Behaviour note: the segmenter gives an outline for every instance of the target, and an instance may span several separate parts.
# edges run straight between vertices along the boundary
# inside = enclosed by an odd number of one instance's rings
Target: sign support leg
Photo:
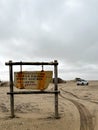
[[[9,65],[10,79],[10,94],[11,92],[10,97],[10,101],[11,113],[11,117],[14,118],[14,100],[13,87],[13,68],[11,63],[13,62],[11,61],[9,61],[10,65]]]
[[[57,69],[57,65],[58,64],[54,65],[54,74],[55,78],[54,79],[55,87],[55,91],[58,91],[58,74]],[[58,93],[55,93],[55,118],[58,119],[59,118],[58,109]],[[58,61],[53,61],[56,62]]]

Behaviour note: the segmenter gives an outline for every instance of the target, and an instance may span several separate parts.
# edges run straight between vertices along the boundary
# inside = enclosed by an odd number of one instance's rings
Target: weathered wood
[[[51,94],[60,93],[60,91],[16,91],[12,92],[7,92],[7,94]]]
[[[10,96],[10,100],[11,112],[11,116],[13,119],[14,115],[14,101],[13,88],[13,68],[11,64],[9,66],[9,70],[10,84],[10,94],[11,92]],[[12,63],[12,61],[9,61],[9,63]]]
[[[9,70],[10,84],[10,92],[6,93],[9,94],[10,94],[10,98],[11,110],[11,116],[12,118],[15,117],[14,114],[14,94],[55,94],[55,118],[57,119],[59,118],[58,107],[58,93],[59,95],[60,91],[58,91],[58,74],[57,67],[58,63],[55,59],[54,62],[14,62],[10,61],[5,63],[5,65],[9,65]],[[16,91],[16,93],[13,89],[13,65],[20,65],[20,69],[22,72],[22,65],[42,65],[42,69],[43,69],[43,65],[54,65],[54,91]]]
[[[53,62],[6,62],[5,65],[58,65],[58,62],[56,60]]]
[[[55,76],[54,80],[54,84],[55,86],[54,87],[55,91],[58,91],[58,70],[57,65],[54,65],[54,78]],[[58,119],[59,118],[58,109],[58,93],[55,93],[55,118]]]

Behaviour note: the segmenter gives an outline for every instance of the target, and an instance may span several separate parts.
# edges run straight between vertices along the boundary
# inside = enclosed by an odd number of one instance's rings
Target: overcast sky
[[[97,57],[98,49],[98,0],[0,0],[0,74],[0,80],[8,76],[8,70],[9,70],[8,66],[5,66],[5,62],[8,62],[9,60],[18,61],[28,61],[32,62],[37,61],[45,61],[49,62],[51,61],[58,60],[59,64],[58,69],[59,67],[59,77],[65,79],[73,79],[77,77],[88,79],[98,79],[98,61]]]

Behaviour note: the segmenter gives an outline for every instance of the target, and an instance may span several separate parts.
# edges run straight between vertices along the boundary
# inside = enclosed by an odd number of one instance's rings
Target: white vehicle
[[[77,85],[88,85],[89,84],[88,81],[84,80],[79,80],[81,81],[77,81]]]

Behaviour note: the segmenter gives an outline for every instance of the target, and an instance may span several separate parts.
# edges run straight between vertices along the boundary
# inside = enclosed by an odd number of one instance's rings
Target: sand
[[[57,85],[60,91],[59,98],[59,114],[60,118],[59,119],[55,119],[54,104],[54,95],[52,94],[44,94],[39,95],[34,94],[26,95],[15,95],[14,100],[15,98],[15,104],[14,108],[15,112],[15,118],[11,118],[10,105],[10,96],[6,93],[10,91],[8,86],[4,86],[0,87],[0,130],[98,130],[98,81],[90,81],[90,82],[88,86],[77,86],[75,81],[67,81],[67,83],[62,83]],[[55,85],[51,83],[48,88],[48,90],[52,90],[53,86]],[[23,91],[16,88],[13,89],[16,91]]]

